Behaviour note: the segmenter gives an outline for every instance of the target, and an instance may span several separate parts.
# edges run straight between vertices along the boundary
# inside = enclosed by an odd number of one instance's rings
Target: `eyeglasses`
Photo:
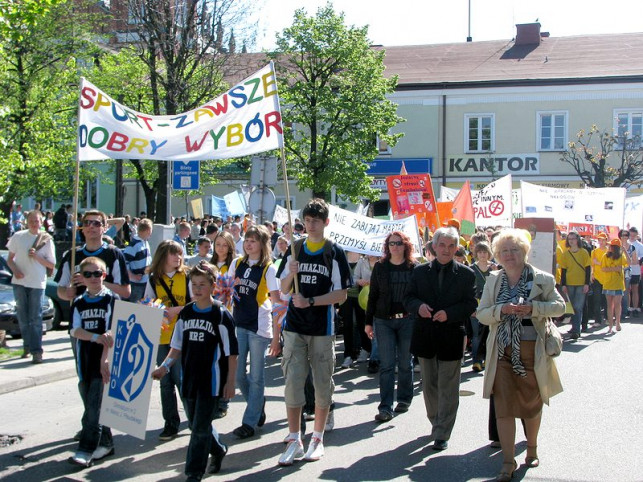
[[[92,277],[96,278],[100,278],[103,274],[103,271],[101,270],[97,270],[95,271],[83,271],[82,273],[83,277],[88,279]]]
[[[389,241],[388,244],[390,246],[402,246],[404,244],[403,241]]]
[[[102,227],[103,225],[102,221],[96,220],[83,220],[83,226],[87,227],[91,226],[96,227]]]
[[[508,249],[504,249],[500,251],[500,254],[501,256],[505,256],[510,254],[514,255],[518,254],[521,250],[518,248],[510,248]]]

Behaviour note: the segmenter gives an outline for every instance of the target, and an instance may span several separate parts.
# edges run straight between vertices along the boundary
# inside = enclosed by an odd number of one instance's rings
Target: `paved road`
[[[377,378],[367,374],[365,366],[336,372],[336,429],[325,435],[326,455],[320,462],[298,463],[289,468],[278,467],[276,461],[284,446],[281,441],[286,434],[285,412],[282,395],[282,378],[278,363],[273,360],[268,368],[268,421],[257,437],[244,441],[237,441],[231,432],[240,422],[243,406],[239,396],[232,404],[229,415],[216,424],[230,448],[221,473],[208,479],[267,481],[285,480],[300,481],[320,480],[357,481],[365,480],[470,481],[493,480],[500,468],[501,454],[487,445],[487,402],[481,398],[482,377],[465,368],[462,377],[460,411],[449,449],[441,453],[432,452],[427,435],[429,430],[421,396],[416,396],[409,412],[380,425],[373,422],[378,401]],[[643,342],[643,321],[634,320],[615,336],[606,337],[603,329],[589,334],[577,343],[565,343],[565,351],[557,361],[566,392],[552,399],[551,407],[545,409],[539,447],[541,466],[536,469],[519,468],[515,480],[553,481],[643,481],[643,458],[641,454],[641,435],[643,431],[642,384],[639,367]],[[71,438],[79,427],[82,409],[74,377],[0,394],[0,434],[22,436],[22,442],[0,450],[0,478],[5,481],[113,481],[134,479],[144,481],[181,480],[189,434],[184,422],[180,438],[160,444],[156,438],[162,427],[158,389],[153,389],[147,439],[143,441],[119,433],[115,435],[116,455],[98,463],[90,469],[79,470],[65,462],[76,446]],[[54,334],[48,350],[58,350],[60,373],[70,367],[65,335]],[[13,362],[14,368],[8,369],[0,362],[0,386],[7,381],[7,371],[15,378],[32,368],[23,362]],[[526,444],[518,428],[517,461],[524,461]]]

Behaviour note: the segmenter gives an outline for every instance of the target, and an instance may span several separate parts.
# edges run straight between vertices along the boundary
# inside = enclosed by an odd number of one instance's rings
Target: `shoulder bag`
[[[545,350],[547,355],[551,357],[555,357],[559,356],[562,351],[563,341],[562,337],[558,329],[551,319],[548,319],[545,326]]]

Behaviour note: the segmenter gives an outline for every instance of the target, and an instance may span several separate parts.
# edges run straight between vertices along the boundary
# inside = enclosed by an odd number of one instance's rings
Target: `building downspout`
[[[442,96],[442,165],[441,169],[442,173],[442,185],[446,187],[446,112],[446,103],[447,97],[445,93]]]

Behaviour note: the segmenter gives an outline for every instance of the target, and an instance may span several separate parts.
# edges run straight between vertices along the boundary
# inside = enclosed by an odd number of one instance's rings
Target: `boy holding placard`
[[[88,257],[80,262],[80,271],[86,291],[72,302],[72,328],[70,334],[75,339],[77,358],[78,387],[85,410],[82,419],[82,428],[77,452],[68,459],[70,463],[87,467],[91,466],[93,462],[114,453],[112,436],[110,428],[99,424],[99,417],[104,385],[109,382],[110,372],[107,358],[108,350],[114,344],[110,332],[114,301],[120,298],[103,285],[106,274],[106,263],[97,257]]]

